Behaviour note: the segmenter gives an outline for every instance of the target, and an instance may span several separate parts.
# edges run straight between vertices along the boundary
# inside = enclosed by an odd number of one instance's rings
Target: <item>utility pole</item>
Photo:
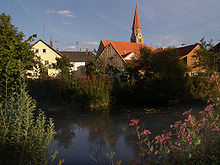
[[[45,32],[45,25],[43,25],[43,27],[42,31],[43,29],[42,34],[42,39],[44,42]]]

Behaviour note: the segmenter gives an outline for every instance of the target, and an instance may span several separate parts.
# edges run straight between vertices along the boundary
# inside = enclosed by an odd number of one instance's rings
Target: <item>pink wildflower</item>
[[[189,110],[184,112],[182,115],[187,115],[191,113],[192,109]]]
[[[214,74],[212,74],[210,78],[210,81],[214,82],[216,79],[216,78]]]
[[[147,136],[152,133],[150,131],[145,129],[141,134],[143,136]]]
[[[137,126],[139,122],[139,119],[132,119],[129,125],[130,126]]]

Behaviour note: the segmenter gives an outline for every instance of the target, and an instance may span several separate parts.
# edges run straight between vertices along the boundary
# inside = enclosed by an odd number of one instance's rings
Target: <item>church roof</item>
[[[136,6],[135,13],[133,23],[132,29],[134,30],[135,29],[141,29],[141,27],[138,13],[137,7]]]
[[[121,56],[125,55],[126,54],[130,54],[128,53],[134,52],[138,55],[140,55],[140,49],[145,47],[151,50],[151,51],[155,50],[150,46],[144,46],[143,44],[128,42],[117,41],[107,40],[101,40],[101,43],[102,41],[104,47],[105,47],[110,43],[112,44]]]

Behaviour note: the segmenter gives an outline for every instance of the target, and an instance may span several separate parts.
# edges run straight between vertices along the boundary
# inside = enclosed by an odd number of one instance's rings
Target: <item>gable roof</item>
[[[210,51],[216,52],[214,53],[220,52],[220,42],[214,46]]]
[[[85,52],[77,51],[61,51],[60,53],[65,56],[69,58],[70,60],[70,62],[85,62],[87,64],[91,62],[91,61],[95,59],[95,55],[91,52],[89,52],[83,51]]]
[[[188,54],[198,45],[200,44],[197,43],[195,44],[186,46],[178,48],[177,47],[178,53],[178,54],[181,58],[182,57]]]
[[[195,44],[194,44],[182,47],[176,48],[158,48],[153,51],[154,55],[155,54],[166,51],[171,50],[176,50],[178,54],[178,55],[180,58],[187,55],[188,54],[198,45],[200,44],[197,43]]]
[[[43,43],[53,51],[59,55],[62,56],[62,54],[58,51],[57,51],[50,46],[45,42],[42,40],[40,39],[32,45],[32,47],[38,43],[38,42],[42,42]]]
[[[128,42],[117,41],[107,40],[101,40],[101,42],[105,48],[110,42],[114,47],[117,51],[118,51],[119,55],[124,56],[122,55],[128,54],[132,52],[134,52],[138,55],[140,55],[141,54],[140,49],[145,47],[152,50],[153,52],[153,48],[149,46],[144,46],[143,44]]]
[[[134,30],[135,29],[141,29],[141,27],[138,13],[137,7],[136,6],[135,13],[133,23],[132,29]]]

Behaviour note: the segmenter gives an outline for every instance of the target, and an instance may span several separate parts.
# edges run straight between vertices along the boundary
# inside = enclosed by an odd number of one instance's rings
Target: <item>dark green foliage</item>
[[[189,79],[188,75],[186,74],[187,68],[185,64],[179,59],[176,49],[171,49],[160,53],[154,54],[148,49],[142,49],[142,56],[137,60],[132,63],[127,69],[129,75],[129,79],[128,84],[124,90],[122,90],[127,92],[125,93],[131,93],[125,97],[124,96],[124,100],[119,100],[119,102],[124,101],[129,102],[133,104],[139,104],[143,105],[150,104],[166,103],[174,101],[178,101],[190,97],[190,90],[188,81]],[[118,93],[119,99],[120,97]]]
[[[67,82],[62,79],[57,78],[57,79],[48,77],[48,78],[32,80],[28,80],[28,90],[31,96],[37,101],[37,105],[40,107],[45,107],[48,109],[49,109],[62,105],[70,104],[71,102],[71,91],[69,82]]]
[[[54,132],[54,125],[52,119],[47,120],[43,112],[42,111],[36,112],[36,105],[32,98],[29,96],[25,90],[25,85],[21,85],[21,86],[17,91],[10,95],[10,97],[2,103],[2,106],[0,110],[0,162],[3,164],[8,164],[12,165],[17,164],[46,164],[47,160],[47,149],[53,138]],[[35,113],[37,115],[35,118]]]
[[[83,104],[84,107],[96,107],[100,106],[107,105],[110,103],[111,99],[112,83],[110,79],[110,78],[105,75],[99,74],[100,75],[87,76],[79,79],[73,80],[72,81],[71,87],[72,93],[72,97],[74,102],[78,102],[82,104]]]
[[[60,57],[62,58],[56,58],[57,63],[53,65],[55,69],[57,69],[61,70],[60,76],[66,81],[70,79],[70,72],[72,65],[71,66],[70,61],[68,57],[64,56]]]
[[[218,52],[214,51],[213,47],[212,40],[208,43],[202,38],[200,42],[200,49],[197,51],[195,56],[198,60],[196,64],[198,65],[195,65],[203,69],[210,74],[214,74],[212,73],[220,71],[220,52]]]
[[[8,90],[14,83],[18,81],[21,76],[25,77],[25,70],[27,69],[31,69],[35,63],[34,58],[34,54],[28,41],[32,39],[32,37],[25,41],[23,41],[24,34],[21,32],[19,32],[15,26],[11,24],[11,17],[3,13],[0,16],[0,90],[1,94],[6,95]]]
[[[171,50],[161,53],[154,55],[151,60],[151,71],[153,74],[151,78],[146,84],[146,85],[149,90],[149,94],[150,92],[153,97],[153,99],[158,100],[164,102],[183,99],[184,96],[190,92],[188,86],[187,88],[188,75],[186,74],[187,68],[185,64],[180,60],[176,51],[171,49]]]
[[[220,81],[218,72],[220,71],[220,52],[215,50],[211,40],[208,44],[203,38],[200,42],[200,49],[198,50],[197,51],[195,56],[198,60],[196,64],[196,67],[200,67],[203,71],[197,75],[194,75],[191,79],[191,92],[194,97],[195,98],[205,100],[209,98],[217,98],[219,97],[220,89]],[[208,82],[213,82],[211,83]]]

